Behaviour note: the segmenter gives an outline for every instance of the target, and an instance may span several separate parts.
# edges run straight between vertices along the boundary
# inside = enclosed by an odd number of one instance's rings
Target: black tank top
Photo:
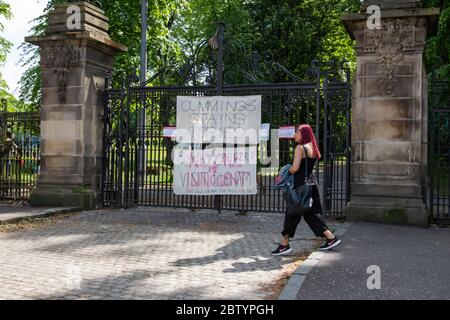
[[[317,160],[317,158],[309,158],[307,154],[306,149],[305,152],[306,158],[302,158],[302,159],[299,170],[295,173],[294,178],[294,187],[296,188],[304,184],[305,182],[305,175],[307,174],[307,176],[311,175],[314,169],[314,166]],[[306,168],[308,172],[306,173]]]

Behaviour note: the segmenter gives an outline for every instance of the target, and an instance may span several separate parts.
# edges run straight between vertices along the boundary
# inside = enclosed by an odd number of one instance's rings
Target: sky
[[[18,82],[24,70],[18,64],[20,57],[20,51],[18,48],[26,36],[30,35],[30,30],[33,25],[29,22],[33,19],[43,14],[43,12],[48,0],[6,0],[6,2],[10,4],[13,16],[11,20],[0,19],[5,28],[1,35],[14,44],[7,57],[7,61],[1,69],[1,72],[9,87],[9,91],[17,97],[18,95]]]

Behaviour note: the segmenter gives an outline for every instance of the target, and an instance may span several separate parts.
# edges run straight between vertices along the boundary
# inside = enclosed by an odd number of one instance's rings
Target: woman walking
[[[320,248],[320,250],[329,250],[341,244],[341,240],[334,235],[327,226],[322,214],[323,215],[319,192],[316,183],[312,188],[312,198],[313,200],[312,207],[304,212],[300,212],[293,210],[287,210],[285,215],[284,226],[282,233],[282,241],[276,250],[272,252],[272,255],[282,255],[290,253],[292,250],[289,244],[289,239],[294,237],[297,228],[303,215],[305,220],[316,236],[326,238],[326,240]],[[289,170],[290,174],[294,175],[294,188],[296,189],[304,184],[306,180],[312,173],[315,164],[321,157],[312,129],[307,123],[297,126],[295,134],[295,141],[297,144],[295,148],[293,164]]]

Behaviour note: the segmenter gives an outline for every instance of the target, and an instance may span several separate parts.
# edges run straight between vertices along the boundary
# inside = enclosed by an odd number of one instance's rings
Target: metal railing
[[[17,201],[28,200],[36,183],[40,168],[40,117],[39,113],[20,113],[0,112],[0,199],[5,200],[13,200]]]
[[[173,193],[173,164],[171,154],[176,142],[162,136],[163,127],[176,125],[176,96],[212,96],[218,94],[216,86],[186,86],[152,87],[139,86],[106,91],[105,100],[103,195],[105,205],[124,207],[136,205],[180,207],[195,209],[216,209],[220,210],[285,212],[285,204],[280,190],[274,189],[273,180],[280,167],[292,161],[294,146],[294,141],[277,140],[278,148],[274,152],[270,140],[259,148],[257,171],[258,191],[256,195],[228,196],[178,196]],[[326,89],[319,79],[322,75],[318,71],[317,81],[307,82],[259,84],[225,85],[221,88],[221,95],[237,96],[262,95],[262,123],[269,123],[271,129],[277,129],[281,126],[303,123],[311,124],[320,141],[322,130],[327,148],[323,161],[324,165],[317,165],[316,174],[324,185],[325,195],[323,201],[331,204],[324,207],[326,216],[337,218],[344,218],[349,192],[349,128],[350,102],[350,82],[330,82]],[[276,167],[263,161],[263,151],[278,161]],[[137,163],[140,153],[145,160],[145,170],[139,170]],[[139,123],[138,115],[144,110],[146,122],[144,128]],[[324,115],[328,119],[324,128]],[[323,99],[329,99],[326,104]],[[323,110],[325,104],[327,111]]]
[[[439,81],[434,78],[430,83],[429,106],[430,104],[429,123],[429,148],[428,152],[429,200],[428,200],[430,209],[431,217],[433,223],[450,225],[450,81]]]

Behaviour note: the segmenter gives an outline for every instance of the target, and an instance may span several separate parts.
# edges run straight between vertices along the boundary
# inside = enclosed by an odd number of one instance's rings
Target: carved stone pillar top
[[[351,38],[356,41],[356,49],[358,56],[369,56],[373,55],[377,56],[378,64],[380,73],[384,74],[386,81],[383,83],[386,85],[385,92],[390,94],[395,83],[395,76],[402,61],[405,53],[412,53],[421,54],[424,49],[427,36],[433,35],[437,30],[439,13],[439,9],[431,8],[420,8],[415,1],[409,0],[382,1],[378,0],[366,0],[361,7],[366,9],[368,5],[375,4],[382,6],[380,26],[369,28],[368,23],[371,14],[364,11],[343,16],[342,20]]]
[[[424,27],[427,29],[427,35],[434,35],[437,31],[438,22],[440,11],[438,8],[422,8],[419,2],[414,0],[394,0],[390,1],[386,0],[367,0],[362,4],[360,13],[350,13],[345,15],[341,18],[350,36],[359,42],[358,35],[362,29],[367,29],[367,22],[372,12],[367,13],[368,6],[373,5],[379,5],[381,9],[381,22],[394,19],[400,19],[407,20],[410,18],[423,18],[425,23]]]
[[[49,42],[61,40],[67,40],[68,38],[80,40],[84,39],[93,42],[98,42],[108,47],[115,52],[126,52],[128,49],[123,45],[112,40],[108,34],[109,26],[108,20],[103,10],[85,1],[79,1],[72,3],[68,3],[55,6],[54,10],[49,13],[48,24],[44,36],[34,36],[26,37],[24,41],[37,45],[43,42]],[[76,6],[76,11],[67,10],[71,5]],[[72,26],[69,22],[75,22]]]
[[[361,6],[361,10],[362,12],[366,12],[367,7],[373,5],[379,5],[382,10],[391,9],[401,9],[418,8],[422,7],[419,0],[365,0]]]

